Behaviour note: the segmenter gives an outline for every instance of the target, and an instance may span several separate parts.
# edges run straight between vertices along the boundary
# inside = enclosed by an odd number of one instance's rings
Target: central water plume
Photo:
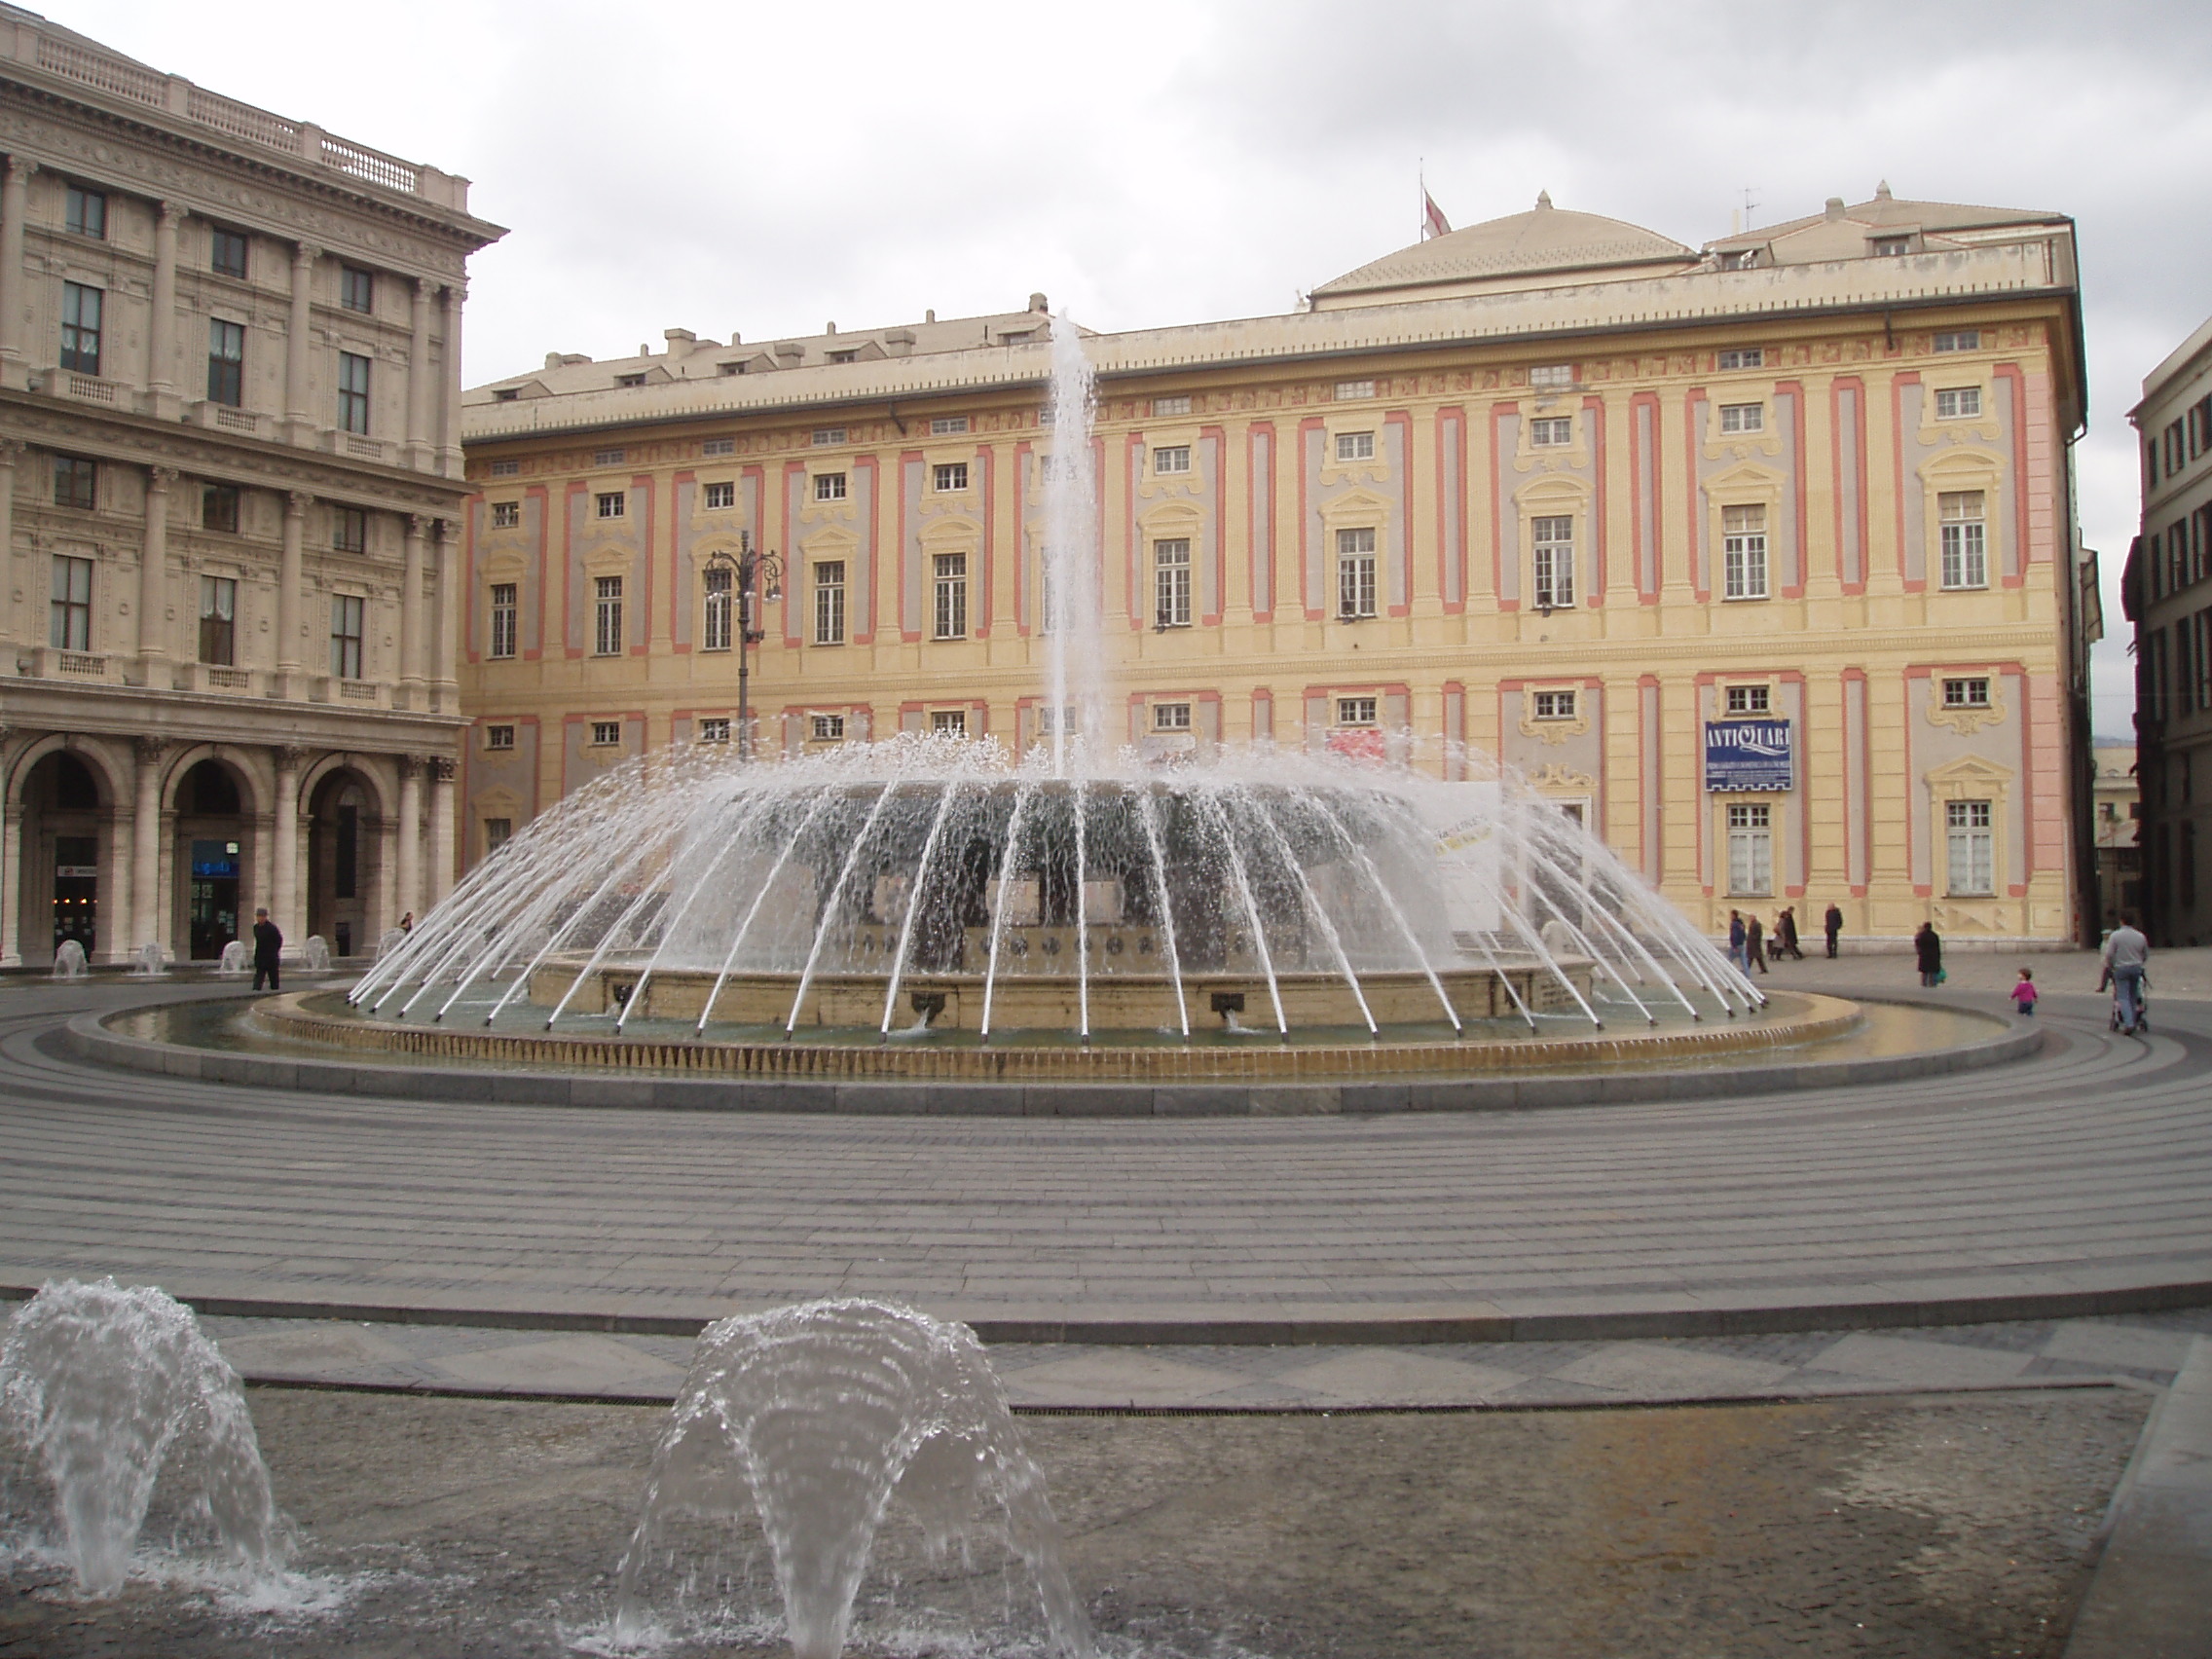
[[[1052,318],[1051,450],[1045,462],[1047,537],[1042,563],[1044,576],[1039,619],[1046,636],[1047,685],[1053,775],[1063,777],[1098,749],[1104,737],[1104,674],[1102,662],[1096,475],[1090,429],[1095,408],[1095,375],[1082,345],[1081,330],[1064,314]]]
[[[10,1319],[0,1353],[0,1425],[31,1454],[52,1492],[63,1544],[81,1593],[104,1597],[120,1590],[160,1475],[181,1482],[231,1556],[259,1576],[281,1569],[285,1538],[238,1375],[199,1329],[192,1311],[154,1287],[120,1288],[112,1277],[92,1283],[53,1280]]]
[[[750,1505],[770,1547],[787,1631],[797,1659],[837,1659],[880,1525],[895,1493],[912,1509],[934,1544],[941,1547],[963,1532],[980,1501],[995,1497],[1011,1544],[1029,1568],[1052,1641],[1069,1659],[1084,1659],[1093,1651],[1088,1627],[1059,1560],[1057,1528],[1040,1472],[1024,1451],[994,1375],[971,1328],[888,1304],[839,1298],[722,1320],[705,1330],[653,1458],[641,1519],[622,1565],[613,1637],[623,1644],[645,1641],[653,1628],[639,1584],[665,1520],[682,1512],[737,1520]]]

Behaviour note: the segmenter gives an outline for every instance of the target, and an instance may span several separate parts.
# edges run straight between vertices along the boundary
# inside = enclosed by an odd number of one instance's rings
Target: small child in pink
[[[2032,969],[2022,968],[2019,973],[2019,977],[2009,993],[2021,1016],[2031,1017],[2035,1015],[2039,993],[2033,981]]]

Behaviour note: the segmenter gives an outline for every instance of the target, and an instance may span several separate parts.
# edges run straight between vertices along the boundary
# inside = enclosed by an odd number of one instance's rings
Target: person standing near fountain
[[[257,908],[252,932],[254,940],[254,990],[261,990],[266,977],[268,990],[279,989],[279,971],[282,935],[271,919],[267,908]]]
[[[1942,982],[1941,940],[1931,921],[1924,921],[1921,928],[1914,937],[1914,944],[1922,985],[1926,987],[1935,987]]]
[[[1832,903],[1826,908],[1825,919],[1825,932],[1827,958],[1832,960],[1838,956],[1838,940],[1844,924],[1844,918],[1839,906]]]

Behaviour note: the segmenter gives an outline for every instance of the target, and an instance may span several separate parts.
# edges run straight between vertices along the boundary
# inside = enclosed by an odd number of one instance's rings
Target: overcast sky
[[[51,0],[55,19],[201,85],[474,179],[473,209],[511,231],[473,264],[464,371],[471,385],[530,368],[551,350],[625,355],[672,326],[752,339],[1017,308],[1037,289],[1089,326],[1115,330],[1288,310],[1299,292],[1416,239],[1419,169],[1455,226],[1524,209],[1546,188],[1559,205],[1627,218],[1694,245],[1727,233],[1749,188],[1758,223],[1816,212],[1830,194],[1861,202],[1886,177],[1899,197],[2056,209],[2079,219],[2090,358],[2090,431],[2077,451],[2085,538],[2102,551],[2111,643],[2099,648],[2097,726],[2124,734],[2133,695],[2116,584],[2138,510],[2128,412],[2144,375],[2212,311],[2212,8],[2197,0],[2071,0],[2019,4],[1874,0],[1752,4],[1463,0],[1197,0],[1152,7],[940,0],[937,5],[421,0],[384,0],[366,12],[267,0]]]

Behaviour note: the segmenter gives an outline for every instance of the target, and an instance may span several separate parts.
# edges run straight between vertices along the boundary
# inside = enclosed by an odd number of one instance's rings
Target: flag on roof
[[[1452,228],[1447,218],[1423,186],[1421,193],[1423,203],[1423,221],[1422,240],[1439,237],[1449,234]]]

